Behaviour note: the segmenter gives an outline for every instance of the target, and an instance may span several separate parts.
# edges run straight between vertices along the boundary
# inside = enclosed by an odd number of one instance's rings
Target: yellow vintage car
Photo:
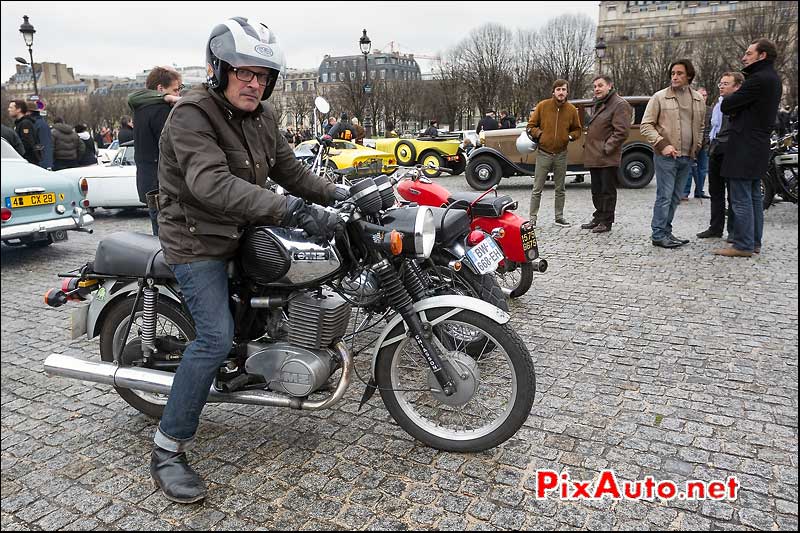
[[[330,150],[327,165],[335,169],[355,167],[358,177],[376,176],[384,173],[388,174],[396,170],[397,162],[395,156],[389,153],[366,147],[349,141],[338,139],[333,139],[333,145]],[[317,145],[317,140],[308,140],[297,145],[294,150],[296,158],[310,165],[313,161],[316,155],[313,150]]]
[[[385,138],[369,139],[364,142],[374,143],[376,149],[383,152],[394,154],[399,165],[406,166],[421,164],[426,167],[432,164],[438,167],[448,167],[454,175],[461,174],[466,167],[467,157],[460,145],[460,141],[457,137],[447,138],[418,137],[420,138]],[[438,177],[442,172],[431,170],[423,170],[428,177]]]

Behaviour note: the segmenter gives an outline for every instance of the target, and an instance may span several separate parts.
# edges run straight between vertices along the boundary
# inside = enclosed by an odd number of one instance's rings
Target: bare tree
[[[569,83],[570,94],[575,98],[581,98],[588,95],[590,86],[590,76],[594,62],[595,30],[595,22],[586,15],[564,14],[548,21],[540,31],[538,37],[539,67],[544,75],[550,78],[550,83],[559,78],[566,79]]]
[[[641,89],[644,94],[652,94],[670,85],[669,65],[674,61],[685,57],[685,47],[684,43],[661,40],[642,45],[641,61],[640,66],[642,85]]]
[[[503,26],[496,24],[488,23],[472,31],[468,37],[461,41],[450,54],[451,60],[455,62],[457,70],[461,75],[460,79],[466,88],[471,100],[482,112],[497,107],[503,77],[510,70],[512,58],[512,36],[510,31]]]

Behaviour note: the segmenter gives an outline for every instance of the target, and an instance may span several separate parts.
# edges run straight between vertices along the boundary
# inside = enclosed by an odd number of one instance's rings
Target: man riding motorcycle
[[[202,500],[206,494],[205,483],[187,462],[185,452],[192,445],[209,389],[220,365],[230,351],[234,335],[233,316],[219,302],[228,302],[227,260],[234,256],[246,225],[257,223],[299,227],[314,235],[330,237],[339,221],[336,215],[318,207],[307,205],[298,197],[277,195],[264,187],[268,176],[289,191],[319,204],[327,205],[347,195],[333,184],[312,174],[299,163],[278,128],[274,110],[267,101],[284,66],[283,53],[269,27],[252,19],[233,17],[214,27],[206,45],[207,83],[185,95],[172,111],[160,139],[158,219],[165,258],[177,279],[196,326],[197,338],[186,348],[155,436],[150,468],[154,481],[169,499],[183,504]]]

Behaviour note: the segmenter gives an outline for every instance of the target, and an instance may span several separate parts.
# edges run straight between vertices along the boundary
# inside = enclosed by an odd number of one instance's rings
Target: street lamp
[[[33,78],[34,90],[35,93],[38,97],[38,88],[36,80],[35,68],[32,51],[33,38],[36,31],[33,26],[33,25],[28,22],[29,16],[23,16],[24,21],[18,30],[22,33],[25,43],[29,49],[31,70]]]
[[[367,30],[363,29],[362,35],[359,41],[360,49],[365,59],[365,83],[363,87],[364,93],[368,102],[372,89],[369,84],[368,63],[368,55],[371,49],[371,41],[367,35]],[[364,121],[365,136],[368,138],[372,135],[371,129],[372,125],[369,113],[369,106],[367,106],[367,113],[365,114]]]
[[[607,46],[604,41],[604,37],[600,37],[595,47],[595,53],[598,60],[599,68],[599,75],[602,75],[602,60],[605,56]]]

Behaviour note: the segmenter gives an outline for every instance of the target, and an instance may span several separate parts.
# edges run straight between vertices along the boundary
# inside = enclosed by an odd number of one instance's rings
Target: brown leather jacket
[[[540,149],[552,154],[560,153],[567,149],[569,142],[577,140],[581,135],[581,128],[577,110],[570,102],[564,102],[560,107],[554,97],[538,103],[531,115],[526,129],[532,137],[538,140]]]
[[[622,147],[628,136],[631,123],[632,108],[624,99],[617,94],[613,92],[604,103],[596,105],[591,116],[587,121],[587,126],[584,147],[584,167],[591,168],[618,167],[621,162]]]
[[[305,169],[296,159],[284,136],[280,134],[272,106],[264,101],[253,113],[245,113],[234,107],[216,92],[200,86],[183,97],[170,113],[160,138],[159,179],[159,235],[167,262],[173,264],[213,259],[228,259],[235,254],[245,227],[250,224],[280,224],[286,212],[286,198],[263,188],[268,176],[293,194],[322,205],[328,205],[336,186]]]

